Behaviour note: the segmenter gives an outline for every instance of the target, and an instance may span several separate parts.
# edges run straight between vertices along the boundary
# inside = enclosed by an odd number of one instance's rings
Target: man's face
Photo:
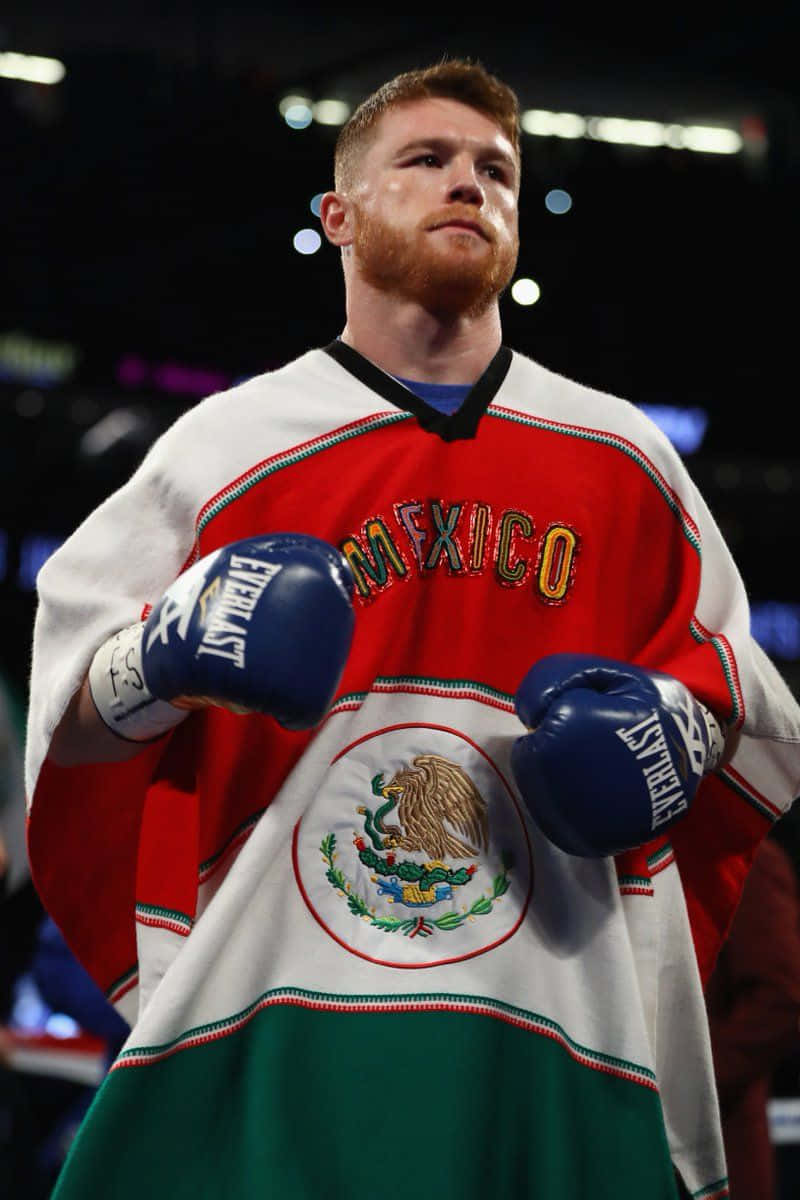
[[[383,115],[362,160],[356,181],[349,194],[355,209],[356,224],[353,251],[360,274],[375,287],[415,301],[436,314],[482,313],[511,280],[518,255],[518,217],[519,164],[512,145],[492,119],[456,100],[431,98],[400,104]]]

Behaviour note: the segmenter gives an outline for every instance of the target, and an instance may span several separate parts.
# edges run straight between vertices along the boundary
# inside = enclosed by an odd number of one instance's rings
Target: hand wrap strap
[[[142,645],[144,622],[137,622],[108,639],[96,652],[89,670],[89,687],[97,711],[102,720],[115,735],[130,741],[145,742],[157,739],[188,716],[188,711],[179,709],[169,702],[154,697],[146,686],[142,662]]]
[[[713,712],[706,707],[702,702],[696,699],[696,703],[705,722],[708,738],[708,749],[705,769],[704,773],[709,773],[718,767],[724,755],[726,746],[726,733],[722,725]]]

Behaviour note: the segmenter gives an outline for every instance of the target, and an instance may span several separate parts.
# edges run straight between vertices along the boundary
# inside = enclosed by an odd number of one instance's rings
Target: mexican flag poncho
[[[674,1169],[698,1198],[728,1195],[702,992],[759,840],[797,794],[799,711],[778,674],[750,637],[746,592],[716,525],[668,441],[629,403],[577,384],[502,348],[457,415],[442,416],[341,342],[197,405],[154,445],[137,473],[78,529],[40,572],[27,759],[30,857],[37,888],[75,953],[131,1023],[131,1033],[81,1128],[55,1196],[243,1197],[396,1196],[420,1190],[437,1197],[675,1197]],[[286,732],[269,718],[210,709],[191,717],[126,764],[58,768],[46,759],[49,739],[99,644],[146,612],[180,571],[205,553],[245,536],[295,529],[341,546],[356,579],[357,633],[331,712],[315,732]],[[688,817],[638,851],[600,861],[569,857],[547,842],[528,818],[509,769],[510,747],[523,730],[512,707],[515,689],[535,659],[558,650],[602,654],[674,675],[742,734],[734,759],[704,782]],[[614,779],[597,777],[597,804],[614,804]]]

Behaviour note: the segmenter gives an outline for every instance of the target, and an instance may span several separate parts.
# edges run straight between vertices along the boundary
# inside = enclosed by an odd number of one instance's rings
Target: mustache
[[[436,211],[428,216],[421,226],[426,230],[432,230],[454,222],[463,222],[477,229],[480,234],[489,242],[494,241],[494,231],[487,221],[473,208],[463,205],[452,205]]]

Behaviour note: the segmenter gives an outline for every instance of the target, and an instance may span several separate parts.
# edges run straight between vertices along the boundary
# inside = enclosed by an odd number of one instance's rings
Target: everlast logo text
[[[199,655],[212,655],[232,661],[237,668],[245,669],[245,652],[249,621],[261,595],[269,582],[281,569],[281,565],[232,554],[229,569],[222,583],[219,576],[214,578],[198,599],[206,625],[206,630],[196,652]]]
[[[632,727],[616,729],[616,733],[640,762],[644,763],[642,773],[647,785],[652,811],[651,827],[654,831],[662,824],[688,807],[683,784],[673,763],[658,713],[654,710],[651,715]]]

